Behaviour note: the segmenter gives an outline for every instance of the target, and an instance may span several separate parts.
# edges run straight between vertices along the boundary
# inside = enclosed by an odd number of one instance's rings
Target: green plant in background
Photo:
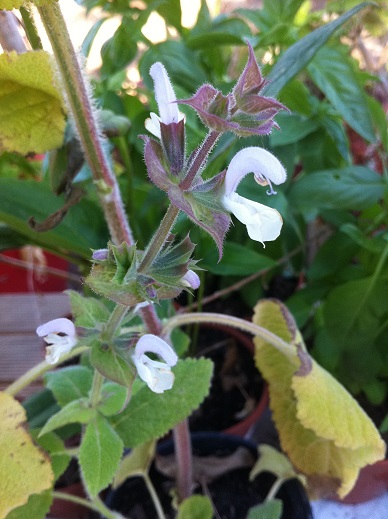
[[[0,207],[2,249],[28,242],[65,256],[79,265],[88,285],[100,298],[69,292],[74,322],[60,318],[40,326],[36,332],[49,343],[47,359],[1,394],[2,423],[0,439],[6,456],[17,456],[29,468],[41,465],[39,485],[17,485],[21,473],[7,469],[8,485],[1,496],[0,516],[10,519],[28,513],[43,518],[54,496],[53,485],[73,455],[78,459],[91,507],[109,518],[116,517],[99,499],[100,490],[133,474],[142,474],[153,498],[159,518],[165,516],[148,476],[155,440],[173,428],[178,455],[177,491],[181,505],[178,518],[200,504],[190,499],[191,479],[190,454],[187,450],[187,418],[208,393],[212,369],[210,361],[186,357],[189,338],[177,330],[181,325],[217,321],[241,328],[257,337],[257,363],[271,385],[271,403],[283,447],[296,467],[307,475],[332,476],[340,497],[351,489],[361,466],[383,457],[385,448],[375,428],[345,389],[311,358],[289,313],[279,302],[260,302],[253,322],[213,313],[185,313],[173,317],[170,301],[186,290],[226,287],[234,277],[253,275],[230,289],[241,288],[241,295],[251,308],[264,293],[257,271],[265,270],[269,280],[287,272],[305,283],[287,302],[318,360],[355,393],[364,391],[374,403],[386,397],[387,379],[383,347],[386,328],[385,276],[387,251],[385,224],[385,176],[364,165],[352,166],[347,126],[367,140],[385,164],[387,147],[386,124],[382,108],[365,90],[377,79],[360,71],[341,37],[345,22],[367,11],[367,4],[359,4],[323,25],[323,13],[311,13],[307,1],[264,2],[263,10],[241,10],[212,19],[203,0],[196,25],[190,30],[181,26],[180,2],[146,2],[143,9],[128,6],[128,2],[80,1],[89,10],[99,6],[105,12],[86,37],[82,50],[86,58],[97,32],[108,17],[120,14],[122,23],[102,48],[102,68],[93,83],[98,111],[94,105],[56,2],[35,2],[50,39],[59,73],[40,46],[28,9],[19,2],[0,0],[1,9],[21,8],[29,39],[35,50],[23,54],[5,53],[0,56],[0,87],[11,97],[0,96],[2,168]],[[24,410],[10,397],[43,373],[51,398],[45,389],[43,415],[32,415],[38,401],[25,404],[36,431],[31,434],[51,457],[43,459],[27,434],[25,450],[14,447],[12,431],[25,421]],[[140,31],[155,9],[177,35],[155,46]],[[354,422],[364,433],[347,439],[330,417],[344,406],[354,411]],[[80,447],[68,452],[55,431],[71,424],[83,426]],[[21,170],[36,176],[40,173],[20,155],[47,151],[41,182],[19,178]],[[125,79],[128,64],[137,64],[144,83],[130,90]],[[82,354],[80,365],[49,371],[52,364]],[[317,457],[306,466],[299,450],[312,443]],[[331,451],[326,471],[315,462],[321,455],[320,444]],[[324,394],[322,418],[313,413],[315,393]],[[289,420],[298,420],[304,441],[288,433]],[[321,227],[331,235],[323,244],[314,233]],[[211,272],[198,278],[196,258],[203,258],[199,266]],[[257,55],[265,60],[265,80],[257,64]],[[124,446],[133,449],[130,456],[121,460]],[[236,218],[224,244],[232,213]],[[200,502],[210,518],[209,502]],[[181,103],[177,102],[166,69]],[[267,242],[263,252],[256,242]],[[273,518],[280,513],[275,502]]]

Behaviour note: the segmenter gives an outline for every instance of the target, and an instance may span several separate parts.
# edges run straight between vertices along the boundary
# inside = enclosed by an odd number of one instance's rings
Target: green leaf
[[[79,459],[82,477],[88,491],[92,497],[96,496],[101,490],[110,484],[118,467],[123,450],[123,444],[119,436],[105,418],[98,414],[95,419],[87,425],[86,430],[81,443],[79,454]]]
[[[99,412],[106,416],[114,415],[120,412],[125,404],[127,397],[127,391],[125,387],[116,383],[112,382],[108,382],[103,385],[101,395],[101,401],[98,406]]]
[[[66,469],[70,461],[71,457],[66,452],[65,444],[59,436],[52,432],[46,434],[38,438],[38,430],[32,431],[30,430],[31,435],[38,444],[40,446],[47,452],[49,453],[51,460],[51,464],[54,476],[56,482]]]
[[[366,167],[358,166],[353,166],[340,169],[333,169],[313,172],[303,176],[293,184],[289,192],[289,202],[291,206],[301,209],[308,208],[349,209],[358,210],[369,207],[383,197],[386,188],[386,184],[383,178],[376,172]]]
[[[99,342],[92,349],[90,359],[91,364],[105,377],[119,384],[128,388],[131,388],[135,377],[135,369],[127,353],[112,346],[105,349]]]
[[[65,110],[61,92],[54,87],[55,79],[50,56],[46,51],[31,51],[21,54],[13,52],[0,55],[0,118],[2,122],[0,132],[0,151],[13,151],[23,154],[32,152],[41,153],[60,146],[64,138],[65,122]]]
[[[302,70],[311,60],[317,52],[341,26],[353,16],[371,3],[365,2],[356,6],[346,13],[324,26],[317,29],[300,40],[286,50],[274,66],[266,79],[270,82],[264,88],[262,93],[267,96],[276,97],[285,85]]]
[[[242,276],[246,276],[262,270],[276,265],[276,262],[269,257],[237,243],[231,242],[226,242],[224,248],[222,260],[218,263],[218,255],[217,251],[210,249],[201,262],[201,266],[212,273],[227,276],[231,275]]]
[[[42,427],[52,415],[56,413],[60,409],[52,393],[49,389],[45,388],[38,392],[35,393],[25,400],[23,402],[23,406],[26,410],[28,422],[31,428],[35,428]]]
[[[207,26],[201,28],[195,27],[193,29],[186,40],[188,47],[195,49],[205,48],[217,45],[234,45],[244,43],[245,39],[246,38],[251,36],[251,32],[247,24],[242,19],[230,17],[226,18],[220,17]]]
[[[97,205],[87,200],[83,200],[78,204],[70,209],[65,218],[56,229],[43,233],[36,232],[28,224],[29,217],[33,216],[38,220],[43,220],[62,206],[62,199],[53,196],[47,185],[33,181],[27,181],[15,179],[0,179],[0,221],[4,222],[11,228],[27,238],[32,243],[54,251],[60,250],[79,255],[85,258],[90,258],[91,254],[90,249],[98,249],[105,246],[108,238],[108,232],[100,210]]]
[[[155,451],[155,441],[151,441],[138,446],[131,450],[130,453],[124,456],[116,473],[114,481],[112,485],[114,489],[121,485],[128,477],[140,476],[148,474],[149,468],[154,457]]]
[[[133,39],[133,29],[130,16],[129,18],[124,17],[122,22],[112,37],[107,40],[103,45],[101,49],[101,55],[103,62],[101,69],[102,77],[107,77],[126,67],[137,55],[137,43]]]
[[[93,297],[84,297],[76,291],[69,290],[65,292],[69,295],[72,314],[75,319],[75,325],[78,326],[90,329],[95,329],[100,330],[102,323],[106,323],[110,315],[108,308],[99,300]]]
[[[336,48],[326,48],[320,50],[309,65],[308,70],[312,78],[315,83],[344,119],[354,130],[367,140],[371,142],[376,142],[376,137],[374,131],[365,93],[353,68],[349,57]]]
[[[52,491],[46,491],[40,494],[34,494],[30,496],[26,504],[11,511],[6,517],[6,519],[28,519],[32,518],[37,519],[45,519],[49,511],[52,501]]]
[[[192,92],[197,87],[206,81],[206,76],[201,67],[198,58],[194,51],[188,48],[181,42],[169,40],[153,46],[145,53],[140,61],[139,68],[141,77],[143,78],[146,85],[153,90],[153,84],[149,75],[149,71],[152,64],[158,61],[162,62],[165,66],[174,85],[179,85],[186,88],[187,92]]]
[[[45,374],[45,382],[47,387],[51,390],[60,406],[63,407],[75,400],[77,400],[87,396],[92,386],[93,374],[91,370],[83,366],[77,366],[79,365],[62,368]]]
[[[276,122],[280,127],[280,131],[276,131],[270,135],[270,142],[272,147],[281,146],[298,142],[298,141],[318,129],[319,125],[318,121],[313,119],[294,114],[279,114],[276,118]]]
[[[193,495],[183,501],[180,505],[178,510],[177,519],[212,519],[213,515],[213,509],[212,504],[209,498],[205,496]]]
[[[41,431],[40,436],[45,434],[70,423],[76,423],[87,424],[95,418],[96,414],[96,410],[88,407],[89,403],[88,399],[81,399],[69,403],[53,416],[48,421]]]
[[[277,499],[273,499],[269,501],[261,504],[250,509],[246,519],[280,519],[282,515],[282,501]]]
[[[180,360],[173,370],[176,378],[172,389],[160,394],[154,393],[144,386],[132,398],[127,408],[119,415],[113,418],[114,427],[120,435],[126,447],[133,447],[162,436],[178,423],[189,416],[201,403],[208,393],[212,374],[212,363],[207,359],[202,358],[197,360],[193,359]]]

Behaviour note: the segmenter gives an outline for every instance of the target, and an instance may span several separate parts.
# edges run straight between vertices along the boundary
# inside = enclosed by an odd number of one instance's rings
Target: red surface
[[[368,465],[361,470],[354,489],[340,502],[348,504],[356,504],[372,500],[388,491],[388,460],[382,460],[372,465]]]
[[[26,293],[34,291],[37,292],[58,292],[67,289],[67,279],[50,274],[42,273],[37,275],[29,270],[2,262],[0,262],[0,293]],[[60,270],[66,273],[68,270],[68,262],[65,260],[45,251],[44,254],[48,266]],[[25,260],[20,249],[5,251],[3,255],[20,260]]]

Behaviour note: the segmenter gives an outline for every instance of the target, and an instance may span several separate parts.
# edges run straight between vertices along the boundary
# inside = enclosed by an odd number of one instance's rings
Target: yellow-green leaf
[[[24,427],[26,416],[24,409],[15,399],[5,393],[0,392],[0,472],[1,476],[0,493],[0,519],[5,518],[10,511],[26,503],[32,494],[38,494],[51,487],[53,483],[53,474],[48,456],[38,449],[34,444],[31,437]]]
[[[344,497],[352,488],[362,467],[383,458],[385,453],[385,445],[372,422],[345,388],[311,358],[307,352],[301,336],[291,315],[282,303],[273,300],[267,301],[263,300],[256,305],[253,321],[257,324],[265,327],[289,343],[293,353],[290,359],[258,337],[254,339],[256,364],[269,384],[270,404],[279,434],[282,447],[298,470],[309,476],[310,492],[316,495],[320,493],[322,485],[336,491],[339,497]]]
[[[155,440],[147,442],[132,449],[127,455],[122,458],[114,480],[112,486],[116,488],[121,485],[124,481],[130,477],[141,476],[148,473],[150,465],[154,457],[155,451]]]
[[[28,0],[0,0],[0,9],[3,10],[7,10],[18,9],[18,8],[27,4],[30,3]],[[38,6],[40,6],[53,3],[59,0],[32,0],[32,3]]]
[[[13,52],[0,55],[0,151],[11,151],[26,154],[32,152],[41,153],[62,145],[65,127],[65,110],[62,96],[55,84],[55,78],[50,55],[44,51],[32,51],[21,54]]]

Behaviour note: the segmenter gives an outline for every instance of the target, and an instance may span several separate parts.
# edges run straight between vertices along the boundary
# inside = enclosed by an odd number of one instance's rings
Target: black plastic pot
[[[206,485],[206,493],[210,495],[218,514],[221,519],[244,519],[250,508],[264,501],[276,477],[269,473],[262,473],[253,482],[249,481],[250,466],[231,470]],[[155,510],[147,492],[142,478],[131,478],[116,490],[109,493],[106,500],[107,507],[120,512],[126,516],[138,519],[148,519],[155,516]],[[238,447],[243,447],[251,454],[252,464],[257,457],[257,448],[255,444],[243,438],[221,433],[206,432],[192,434],[192,447],[194,456],[210,456],[225,457],[235,452]],[[283,510],[282,519],[313,519],[310,504],[304,489],[298,479],[285,481],[275,497],[283,501]],[[150,473],[151,478],[156,488],[167,518],[172,518],[176,515],[170,505],[171,499],[169,492],[174,486],[174,482],[158,472],[153,464]],[[165,456],[172,454],[174,450],[173,440],[168,440],[158,445],[158,455]],[[201,494],[201,489],[197,488],[196,492]]]

